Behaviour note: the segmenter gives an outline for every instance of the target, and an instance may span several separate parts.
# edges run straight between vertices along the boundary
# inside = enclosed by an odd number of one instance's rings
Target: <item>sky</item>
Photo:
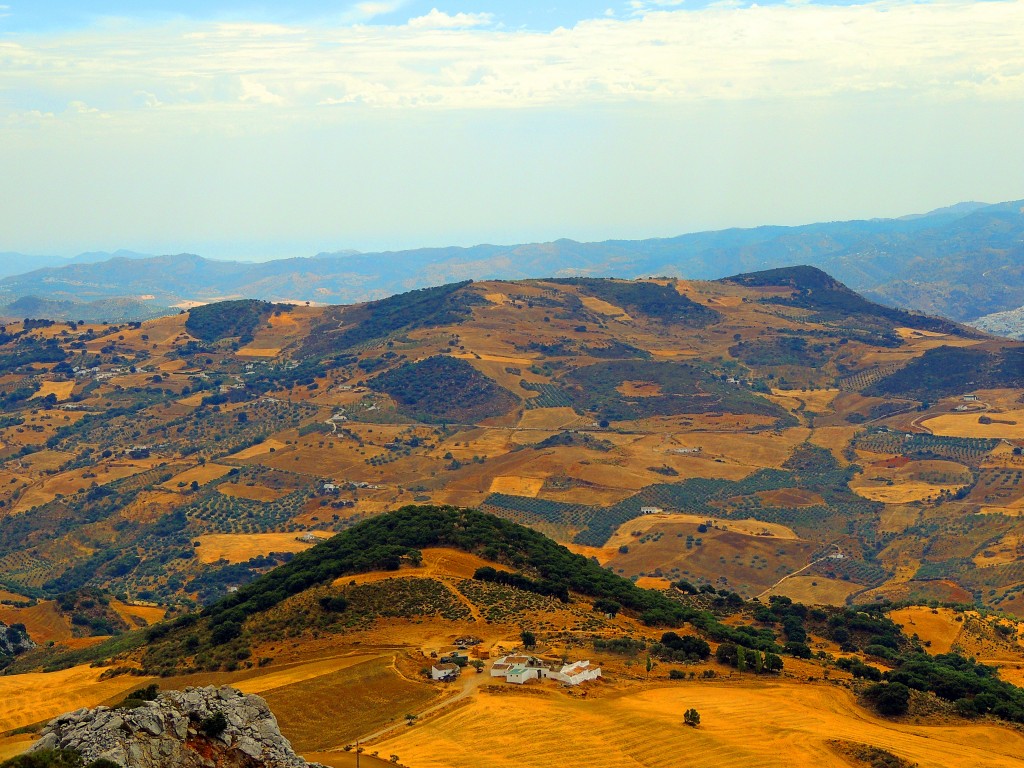
[[[967,200],[995,202],[1024,198],[1024,44],[1024,0],[842,0],[838,2],[715,0],[621,0],[558,2],[495,0],[380,0],[278,3],[232,0],[0,0],[0,251],[61,255],[123,248],[152,253],[191,252],[217,258],[264,259],[346,249],[381,250],[422,246],[670,236],[704,229],[904,215]]]

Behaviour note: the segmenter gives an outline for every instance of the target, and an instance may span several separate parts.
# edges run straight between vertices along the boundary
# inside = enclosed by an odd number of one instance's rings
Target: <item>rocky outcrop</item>
[[[9,626],[0,621],[0,656],[13,656],[31,649],[35,647],[35,643],[31,641],[23,624],[16,624]]]
[[[276,719],[262,698],[244,694],[230,687],[207,687],[161,692],[154,701],[146,701],[131,709],[100,707],[80,710],[60,716],[49,723],[32,750],[64,748],[78,751],[87,762],[104,758],[127,768],[304,768],[310,765],[294,753],[289,742],[280,732]]]

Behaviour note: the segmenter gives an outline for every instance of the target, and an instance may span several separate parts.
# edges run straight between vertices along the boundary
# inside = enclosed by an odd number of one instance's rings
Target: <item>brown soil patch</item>
[[[626,397],[654,397],[662,394],[662,386],[654,382],[644,381],[625,381],[615,389]]]

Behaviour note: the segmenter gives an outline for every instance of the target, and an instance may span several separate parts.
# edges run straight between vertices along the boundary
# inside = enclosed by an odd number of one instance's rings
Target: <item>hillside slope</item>
[[[753,596],[782,593],[829,604],[909,597],[984,604],[1019,611],[1024,579],[1015,559],[1023,528],[1021,344],[993,339],[955,323],[873,304],[814,268],[788,268],[715,281],[563,279],[449,284],[350,307],[283,306],[238,299],[143,323],[100,325],[17,321],[0,326],[0,585],[8,624],[40,608],[25,604],[96,587],[144,610],[204,605],[245,586],[330,535],[410,503],[476,507],[549,535],[616,574],[655,587],[682,580]],[[73,606],[55,620],[84,628],[100,618]]]
[[[527,279],[539,275],[631,278],[646,275],[671,275],[693,279],[717,279],[736,273],[807,264],[825,270],[854,289],[888,305],[964,321],[1024,306],[1024,271],[1022,267],[1023,201],[992,205],[964,204],[909,218],[820,223],[794,227],[769,226],[696,233],[671,238],[590,243],[562,240],[546,243],[421,249],[386,253],[325,252],[315,257],[254,263],[212,261],[188,254],[138,259],[136,254],[118,255],[101,263],[79,263],[51,266],[0,280],[0,306],[26,296],[89,302],[101,299],[146,297],[154,306],[173,306],[185,300],[209,301],[227,297],[348,303],[384,297],[397,291],[468,279]]]

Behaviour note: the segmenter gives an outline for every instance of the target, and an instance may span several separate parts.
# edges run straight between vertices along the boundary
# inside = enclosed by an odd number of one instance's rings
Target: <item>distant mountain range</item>
[[[134,299],[139,317],[154,316],[179,303],[238,297],[348,304],[378,298],[402,291],[468,279],[521,279],[542,276],[618,276],[672,275],[692,279],[715,279],[735,273],[803,264],[819,267],[875,301],[967,322],[1024,306],[1024,200],[998,204],[962,203],[928,213],[900,218],[821,223],[794,227],[770,226],[696,233],[671,238],[583,243],[567,240],[532,244],[434,248],[378,253],[338,252],[258,263],[217,261],[190,254],[147,256],[130,252],[83,254],[73,259],[48,260],[43,268],[0,279],[0,312],[19,316],[16,310],[2,308],[28,296],[71,303]],[[0,274],[38,260],[34,257],[0,253]]]

